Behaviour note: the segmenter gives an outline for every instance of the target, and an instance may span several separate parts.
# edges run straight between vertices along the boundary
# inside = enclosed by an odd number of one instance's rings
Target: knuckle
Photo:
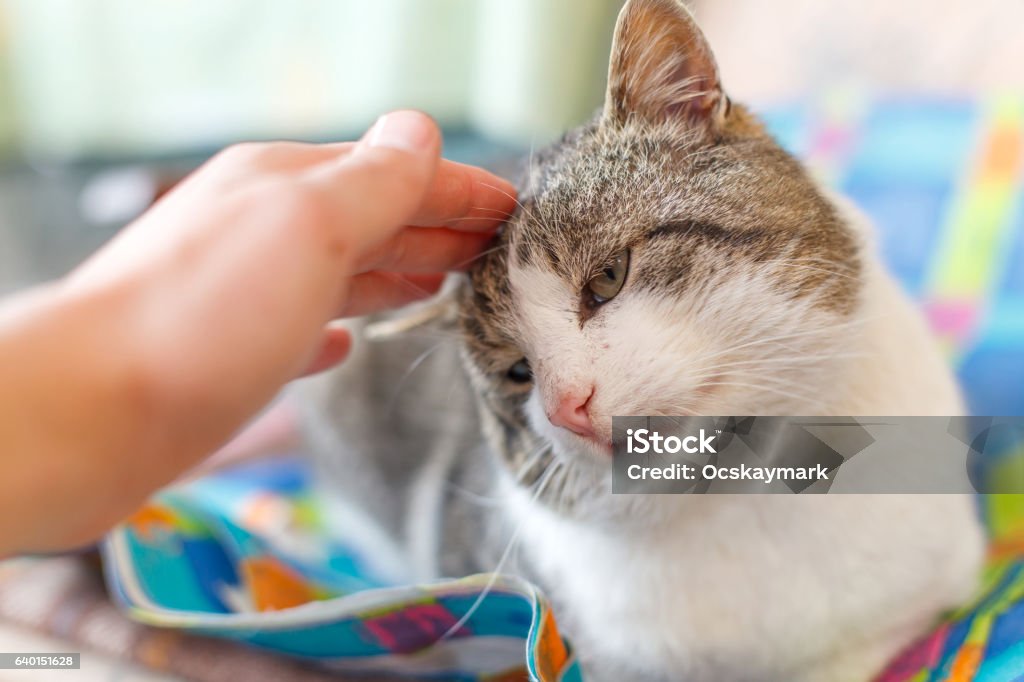
[[[274,210],[278,212],[283,222],[290,226],[291,231],[315,244],[320,248],[335,252],[346,251],[347,241],[343,230],[338,229],[339,217],[335,213],[333,205],[321,187],[301,182],[283,182],[276,184],[274,192]]]
[[[468,172],[460,172],[452,175],[448,182],[444,198],[447,202],[446,211],[452,217],[468,216],[473,208],[475,183]]]
[[[242,142],[231,145],[220,152],[216,157],[222,164],[233,165],[257,166],[270,164],[289,152],[288,144],[281,142]]]
[[[227,165],[242,164],[251,162],[258,158],[260,152],[261,143],[244,142],[231,145],[222,150],[214,157],[214,161],[222,165]]]
[[[328,221],[326,198],[316,188],[300,182],[282,182],[275,184],[273,192],[273,201],[277,210],[284,214],[285,219],[292,223],[300,226],[319,227]]]

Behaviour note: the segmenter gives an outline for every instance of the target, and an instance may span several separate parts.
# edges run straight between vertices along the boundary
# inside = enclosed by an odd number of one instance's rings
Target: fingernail
[[[415,111],[398,111],[381,116],[367,132],[363,139],[369,147],[381,147],[397,149],[412,152],[418,152],[430,147],[436,133],[436,127],[432,120],[425,114]]]

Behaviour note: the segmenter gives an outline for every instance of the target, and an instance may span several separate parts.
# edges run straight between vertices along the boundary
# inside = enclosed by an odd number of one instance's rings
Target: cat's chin
[[[611,441],[606,442],[601,440],[583,437],[556,427],[543,430],[542,437],[550,443],[556,455],[561,459],[568,462],[586,462],[600,466],[607,466],[611,461],[613,451]]]
[[[613,446],[610,440],[606,442],[602,440],[587,438],[570,433],[562,434],[562,440],[565,444],[560,448],[556,444],[556,448],[566,451],[566,454],[571,454],[578,457],[586,457],[595,458],[602,463],[610,461],[613,453]]]

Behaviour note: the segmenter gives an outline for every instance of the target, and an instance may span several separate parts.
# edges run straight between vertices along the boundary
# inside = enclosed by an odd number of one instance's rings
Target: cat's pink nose
[[[570,391],[562,394],[558,400],[554,409],[548,412],[549,421],[556,426],[564,428],[583,437],[591,438],[595,436],[593,425],[589,412],[589,404],[594,391],[593,386],[587,389]]]

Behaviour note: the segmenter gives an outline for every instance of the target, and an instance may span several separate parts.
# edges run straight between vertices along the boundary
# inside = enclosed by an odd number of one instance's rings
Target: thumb
[[[322,187],[331,208],[339,238],[357,257],[391,237],[412,218],[425,199],[440,161],[441,135],[436,123],[427,115],[416,111],[398,111],[384,115],[369,129],[350,154],[334,162],[317,167],[311,179]]]

